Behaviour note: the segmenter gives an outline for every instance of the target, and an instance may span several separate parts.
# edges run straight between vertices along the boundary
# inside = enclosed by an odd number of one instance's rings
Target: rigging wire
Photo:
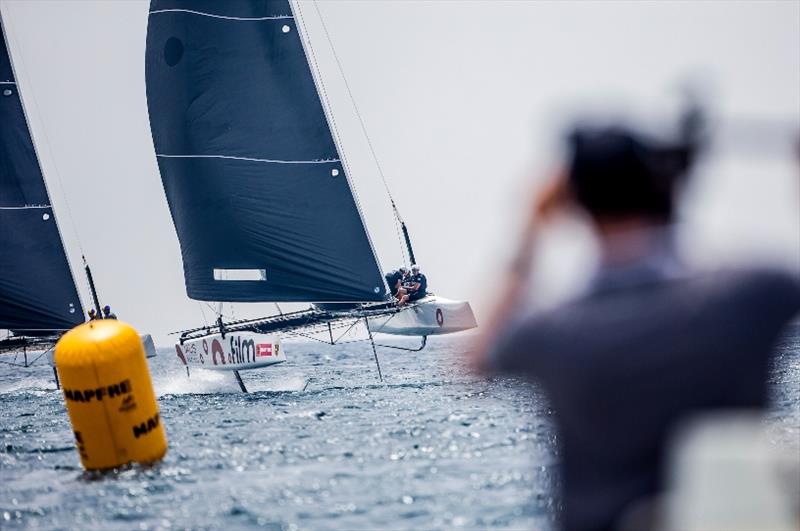
[[[197,301],[198,303],[199,309],[200,307],[202,318],[207,328],[208,326],[208,322],[203,308],[203,304],[199,301]]]
[[[311,60],[315,64],[313,69],[309,63],[312,76],[315,80],[315,84],[324,101],[323,109],[332,132],[338,153],[342,162],[348,184],[354,199],[360,218],[377,266],[381,269],[380,261],[368,230],[367,231],[363,210],[357,190],[351,181],[351,175],[349,163],[345,151],[341,149],[342,143],[336,122],[321,73],[312,40],[308,36],[308,31],[299,1],[294,4],[293,12],[295,10],[303,30],[300,36],[301,44],[305,43],[302,35],[306,36],[305,40],[311,53],[309,57],[304,44],[304,51],[307,61]]]
[[[382,180],[385,189],[392,205],[397,214],[396,205],[381,165],[367,130],[364,120],[356,103],[353,93],[345,75],[343,67],[332,41],[329,31],[319,8],[317,0],[314,0],[313,4],[321,23],[328,43],[330,47],[338,69],[343,80],[351,103],[354,109],[372,156]]]
[[[313,75],[320,72],[320,68],[316,58],[316,53],[310,38],[307,37],[308,46],[311,53],[310,58],[314,64],[314,69],[312,69],[312,76],[316,78],[320,89],[321,96],[325,102],[324,111],[330,122],[332,132],[336,140],[336,146],[342,146],[341,139],[334,114],[330,111],[331,107],[324,81],[321,74]],[[339,154],[349,180],[351,174],[346,152],[343,149]],[[300,5],[297,2],[296,6],[298,17],[303,29],[303,34],[309,36]],[[360,211],[360,203],[357,192],[351,184],[356,202],[359,206]]]
[[[60,194],[64,204],[72,234],[78,247],[84,267],[88,268],[85,252],[69,200],[64,187],[62,178],[46,128],[42,118],[42,114],[32,86],[27,89],[37,117],[42,124],[42,137],[53,169]],[[30,79],[26,66],[21,47],[12,24],[6,23],[2,25],[13,43],[17,53],[18,64],[26,82]],[[17,90],[29,130],[31,125],[26,112],[19,83],[21,79],[17,78]],[[95,300],[94,288],[87,275],[82,275],[91,296]],[[33,136],[33,132],[29,131],[34,149],[39,160],[38,152]],[[68,264],[74,282],[75,276],[71,266],[65,249]],[[55,215],[55,209],[52,204],[52,197],[47,191],[50,197],[51,207]],[[47,190],[47,182],[42,174],[45,189]],[[6,10],[6,22],[8,22],[8,10]],[[54,219],[58,228],[57,219],[54,214]],[[36,161],[41,167],[41,160]],[[62,238],[62,247],[65,245]],[[9,56],[12,54],[9,49]]]
[[[220,302],[220,307],[221,308],[217,309],[208,302],[203,303],[207,306],[212,313],[218,316],[225,317],[223,313],[222,312],[221,304]]]
[[[60,193],[63,200],[70,223],[71,228],[82,257],[86,255],[85,254],[72,211],[63,183],[47,132],[47,129],[42,122],[42,136],[49,155],[49,158],[54,170]],[[6,23],[3,26],[13,42],[16,50],[19,64],[26,82],[29,78],[22,52],[22,48],[16,38],[16,34],[13,28],[13,24]],[[41,116],[43,116],[41,112],[32,86],[27,89],[36,112],[37,117],[42,121]],[[22,95],[19,89],[19,78],[18,81],[17,91],[21,102],[22,100]],[[8,21],[8,13],[6,9],[6,21]]]
[[[358,119],[361,130],[367,142],[368,147],[381,179],[393,210],[395,229],[404,263],[406,260],[406,253],[400,231],[401,217],[382,167],[369,134],[363,117],[358,107],[353,93],[346,76],[340,59],[337,53],[328,29],[319,7],[317,0],[313,0],[313,5],[320,21],[340,75],[344,83],[348,97]],[[330,109],[330,103],[320,75],[319,77],[324,99]],[[312,44],[308,38],[316,69],[319,70]],[[340,146],[339,134],[334,120],[332,120],[334,131]],[[303,26],[304,34],[309,35],[301,14],[301,22]],[[346,157],[343,152],[341,155],[349,174],[349,167],[346,161]]]

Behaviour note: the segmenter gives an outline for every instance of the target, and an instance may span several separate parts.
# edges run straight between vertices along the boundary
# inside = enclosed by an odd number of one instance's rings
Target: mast
[[[404,221],[401,219],[400,221],[401,225],[401,229],[404,237],[407,248],[410,261],[412,265],[417,263],[416,261],[411,242],[408,230]]]
[[[390,199],[394,215],[396,220],[400,223],[401,229],[407,249],[408,255],[410,261],[410,265],[416,264],[416,259],[414,254],[408,229],[394,201],[390,193]],[[388,192],[388,186],[387,189]]]
[[[102,312],[101,307],[97,293],[92,274],[90,267],[84,256],[82,256],[85,266],[85,270],[91,293],[93,301],[98,317],[102,317]]]

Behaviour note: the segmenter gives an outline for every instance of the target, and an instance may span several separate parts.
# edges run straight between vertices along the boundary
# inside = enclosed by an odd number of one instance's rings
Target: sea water
[[[385,381],[380,383],[369,343],[354,343],[333,347],[316,343],[286,343],[287,364],[242,373],[250,394],[241,394],[232,374],[197,370],[188,376],[171,348],[160,349],[158,358],[149,360],[170,445],[165,461],[151,468],[135,467],[93,479],[81,472],[61,394],[55,388],[50,367],[40,364],[26,370],[0,366],[0,528],[78,528],[82,529],[237,528],[289,529],[552,528],[557,509],[558,461],[551,409],[533,387],[514,380],[479,380],[463,369],[462,355],[467,337],[432,338],[423,352],[378,349]],[[780,342],[771,381],[772,405],[768,418],[778,441],[800,438],[800,325],[794,325]],[[391,340],[394,345],[416,346],[413,341]]]

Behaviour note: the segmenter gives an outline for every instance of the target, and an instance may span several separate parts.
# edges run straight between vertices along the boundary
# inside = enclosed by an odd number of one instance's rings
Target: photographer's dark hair
[[[596,220],[615,220],[636,217],[646,217],[658,222],[668,222],[673,215],[676,190],[688,174],[698,146],[696,128],[699,121],[697,115],[689,113],[684,118],[680,138],[671,143],[651,139],[628,128],[613,126],[603,128],[576,127],[568,137],[571,156],[569,171],[570,186],[577,201]]]

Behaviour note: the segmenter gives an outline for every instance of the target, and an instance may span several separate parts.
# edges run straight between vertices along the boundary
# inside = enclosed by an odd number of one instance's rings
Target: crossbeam
[[[172,333],[179,334],[181,343],[191,339],[195,339],[218,333],[223,329],[225,333],[241,331],[250,331],[258,333],[283,332],[288,332],[303,328],[319,326],[324,327],[330,324],[353,319],[357,321],[361,318],[396,314],[413,306],[409,304],[399,308],[393,301],[384,303],[365,304],[355,310],[335,311],[310,308],[310,309],[253,319],[249,319],[218,323],[218,324],[190,329]]]

